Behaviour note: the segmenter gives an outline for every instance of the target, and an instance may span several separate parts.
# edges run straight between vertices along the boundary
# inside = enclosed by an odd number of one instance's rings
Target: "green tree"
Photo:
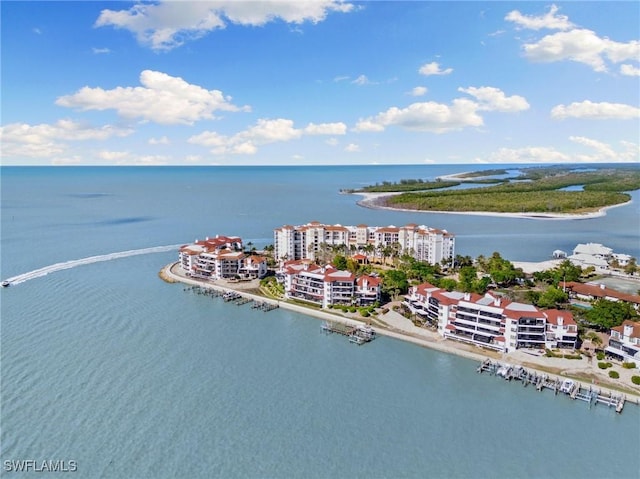
[[[624,271],[625,273],[630,275],[634,274],[637,270],[637,263],[636,258],[631,258],[627,265],[625,266]]]
[[[433,284],[439,287],[448,291],[452,291],[456,289],[458,285],[458,284],[454,279],[450,278],[443,278],[438,281],[437,280],[437,285],[435,283]]]
[[[508,286],[514,284],[518,278],[523,278],[524,274],[521,269],[516,269],[510,261],[503,259],[498,252],[494,252],[486,263],[485,270],[491,277],[496,284]]]
[[[454,265],[454,269],[458,269],[465,266],[471,266],[473,265],[473,261],[471,257],[469,256],[465,256],[457,255],[455,256]]]
[[[618,301],[610,301],[602,298],[592,302],[592,308],[587,312],[586,316],[589,323],[601,330],[608,330],[614,327],[621,325],[624,320],[630,319],[637,320],[637,314],[630,303]]]
[[[391,297],[395,300],[399,294],[403,294],[407,292],[409,286],[406,274],[399,270],[392,269],[384,272],[381,287],[382,293]]]
[[[485,294],[491,281],[491,278],[490,278],[486,276],[481,277],[483,278],[479,278],[473,282],[472,287],[472,291],[479,294]]]
[[[346,257],[340,254],[339,254],[334,257],[332,265],[336,267],[335,268],[343,271],[348,269],[348,262]]]
[[[559,304],[566,303],[568,300],[568,294],[554,286],[549,286],[539,297],[537,301],[536,306],[547,309],[557,308]]]
[[[477,271],[475,267],[471,266],[465,266],[460,269],[458,276],[460,289],[464,292],[472,292],[473,290],[474,284],[477,280]]]
[[[582,274],[582,269],[579,265],[574,265],[570,260],[566,259],[556,267],[553,271],[554,284],[557,285],[562,281],[571,282],[579,281]]]

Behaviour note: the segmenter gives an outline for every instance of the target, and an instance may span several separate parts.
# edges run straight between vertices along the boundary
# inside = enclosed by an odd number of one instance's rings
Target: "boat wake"
[[[88,257],[54,264],[12,277],[1,282],[3,286],[15,285],[59,271],[74,268],[79,266],[139,255],[158,253],[170,251],[177,248],[182,245],[168,245],[166,246],[161,246],[118,252]]]

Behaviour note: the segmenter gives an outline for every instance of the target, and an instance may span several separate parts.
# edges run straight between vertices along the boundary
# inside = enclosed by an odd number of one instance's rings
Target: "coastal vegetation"
[[[591,303],[591,308],[585,314],[585,320],[591,326],[602,331],[607,331],[614,327],[619,326],[626,320],[638,320],[638,314],[631,304],[623,301],[612,301],[601,298]]]
[[[631,199],[627,191],[640,189],[640,169],[634,165],[630,166],[603,167],[585,170],[564,166],[522,169],[520,176],[500,180],[492,179],[487,180],[499,182],[495,185],[478,188],[454,189],[442,189],[442,181],[423,182],[407,180],[400,184],[374,185],[350,192],[392,192],[400,194],[387,196],[380,200],[382,206],[423,211],[481,212],[543,214],[582,214],[596,211],[604,207],[625,203]],[[460,179],[474,174],[485,176],[487,172],[481,171],[459,176]],[[497,173],[505,173],[502,169]]]

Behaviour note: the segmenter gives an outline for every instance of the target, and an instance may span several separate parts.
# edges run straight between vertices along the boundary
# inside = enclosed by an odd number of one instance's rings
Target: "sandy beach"
[[[622,389],[628,402],[640,404],[640,386],[631,384],[631,376],[639,373],[637,369],[632,370],[621,368],[615,368],[621,375],[617,381],[608,377],[608,370],[599,369],[595,357],[592,361],[585,357],[579,360],[559,358],[549,358],[528,353],[523,350],[504,354],[482,349],[478,347],[444,339],[434,331],[416,326],[408,319],[392,310],[393,303],[385,305],[389,312],[373,318],[367,318],[378,334],[436,350],[481,362],[488,358],[503,363],[518,365],[554,376],[562,380],[571,377],[586,386],[592,384],[606,393],[620,394]],[[365,320],[356,314],[348,315],[305,307],[282,300],[276,300],[256,294],[259,284],[258,280],[243,282],[230,282],[223,280],[217,280],[213,282],[193,279],[185,276],[176,262],[162,268],[160,275],[165,281],[182,283],[216,289],[223,291],[236,291],[249,298],[273,304],[283,308],[323,320],[334,321],[353,326],[364,324]]]
[[[357,201],[357,205],[367,208],[420,213],[449,214],[502,217],[506,217],[539,220],[574,220],[595,218],[605,216],[608,209],[626,205],[630,202],[604,207],[594,212],[582,214],[564,214],[542,213],[505,213],[493,212],[471,211],[442,211],[428,210],[430,211],[391,207],[384,205],[384,199],[388,197],[400,194],[400,192],[386,193],[373,193],[357,192],[352,194],[361,195],[362,199]]]

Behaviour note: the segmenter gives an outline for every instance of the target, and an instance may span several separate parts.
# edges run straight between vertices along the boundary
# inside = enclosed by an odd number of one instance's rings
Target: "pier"
[[[553,391],[554,395],[566,396],[573,400],[577,400],[588,403],[589,408],[601,404],[614,409],[618,413],[622,412],[626,399],[626,395],[620,394],[606,393],[590,385],[587,387],[572,379],[566,379],[562,380],[548,375],[526,370],[523,366],[503,364],[486,358],[476,369],[477,373],[488,373],[493,376],[500,377],[508,381],[517,380],[521,381],[524,387],[533,384],[538,392],[547,389]]]
[[[365,344],[375,339],[376,333],[374,329],[367,325],[352,326],[338,322],[330,321],[325,321],[320,329],[327,334],[336,333],[348,337],[350,342],[359,345]]]
[[[250,297],[233,290],[226,291],[214,288],[202,286],[190,286],[183,289],[185,292],[189,292],[214,298],[222,298],[225,302],[232,303],[238,306],[253,303],[251,308],[266,312],[279,308],[278,303],[266,301],[257,301]]]

